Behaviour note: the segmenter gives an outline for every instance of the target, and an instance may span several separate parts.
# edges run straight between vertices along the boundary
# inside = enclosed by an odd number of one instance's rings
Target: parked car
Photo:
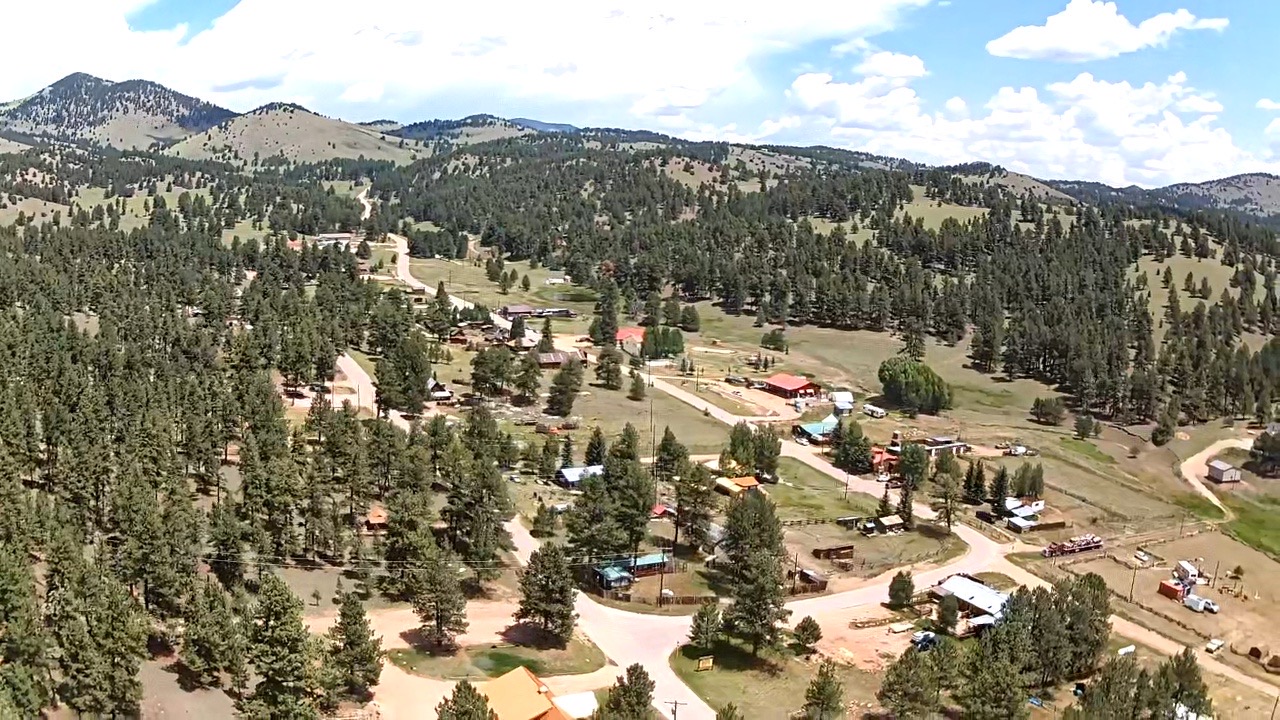
[[[1225,646],[1225,641],[1220,639],[1211,639],[1205,648],[1206,652],[1212,655]]]
[[[803,437],[799,437],[795,439],[796,443],[803,446],[810,446],[810,441]]]
[[[936,632],[922,630],[914,633],[912,637],[912,643],[918,645],[924,642],[933,642],[936,638]]]

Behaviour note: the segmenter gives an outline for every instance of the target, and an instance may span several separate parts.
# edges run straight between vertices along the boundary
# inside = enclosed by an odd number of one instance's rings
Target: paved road
[[[1181,475],[1196,491],[1224,513],[1224,517],[1229,520],[1233,517],[1232,513],[1210,489],[1203,483],[1208,474],[1208,462],[1216,455],[1227,449],[1234,448],[1251,449],[1254,442],[1252,438],[1233,438],[1218,441],[1184,461],[1180,467]]]

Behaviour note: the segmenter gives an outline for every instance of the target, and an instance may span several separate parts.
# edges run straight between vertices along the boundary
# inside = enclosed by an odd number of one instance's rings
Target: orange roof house
[[[615,338],[618,344],[624,344],[632,342],[639,343],[643,341],[645,329],[641,327],[622,327],[617,330]]]
[[[784,373],[777,373],[763,381],[768,391],[787,398],[816,395],[819,390],[818,385],[807,378]]]
[[[481,684],[477,689],[487,698],[489,706],[499,720],[574,720],[574,716],[557,706],[555,696],[543,681],[522,665],[493,680]]]

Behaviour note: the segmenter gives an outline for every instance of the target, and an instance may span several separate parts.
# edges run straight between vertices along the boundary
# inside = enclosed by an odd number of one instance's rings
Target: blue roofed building
[[[839,424],[839,420],[833,413],[820,421],[800,424],[793,427],[793,435],[798,438],[802,438],[814,444],[823,444],[827,442],[831,434]]]

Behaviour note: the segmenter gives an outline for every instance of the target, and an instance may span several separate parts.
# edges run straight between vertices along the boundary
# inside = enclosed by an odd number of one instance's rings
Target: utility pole
[[[843,498],[846,502],[849,490],[849,473],[847,469],[845,471],[845,478]]]
[[[680,706],[687,705],[687,703],[671,700],[673,701],[666,701],[665,705],[666,704],[671,706],[672,712],[671,714],[672,720],[677,720],[678,714],[678,707]]]
[[[796,587],[798,582],[798,553],[794,555],[793,578],[793,582],[791,594],[795,595],[796,591]]]

